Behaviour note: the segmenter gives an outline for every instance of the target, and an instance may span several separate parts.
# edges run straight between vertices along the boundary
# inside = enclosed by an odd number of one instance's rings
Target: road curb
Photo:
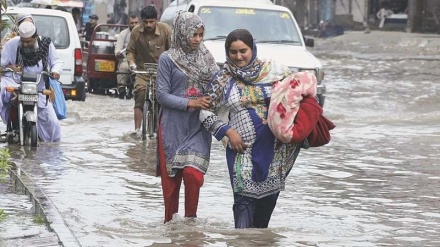
[[[81,247],[81,245],[76,237],[68,227],[57,208],[41,189],[40,189],[28,175],[14,163],[10,163],[9,173],[14,187],[17,192],[27,195],[33,206],[32,209],[34,214],[41,216],[45,220],[47,228],[52,232],[54,232],[58,238],[60,245],[64,247]]]

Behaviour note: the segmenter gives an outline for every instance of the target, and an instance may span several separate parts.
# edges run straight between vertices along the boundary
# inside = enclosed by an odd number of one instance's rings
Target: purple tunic
[[[158,138],[162,138],[163,144],[163,150],[165,155],[167,170],[170,177],[174,176],[178,170],[188,166],[195,168],[205,174],[208,168],[210,156],[210,151],[212,138],[210,133],[204,128],[199,119],[200,110],[187,109],[188,102],[192,98],[196,98],[203,95],[203,89],[199,83],[188,78],[173,62],[165,52],[159,58],[157,77],[157,100],[161,106],[160,115],[160,127],[163,134]]]

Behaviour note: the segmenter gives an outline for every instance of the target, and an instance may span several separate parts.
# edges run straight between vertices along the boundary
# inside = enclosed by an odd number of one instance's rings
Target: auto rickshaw
[[[118,61],[115,55],[115,47],[118,35],[123,29],[128,28],[128,25],[110,24],[98,24],[93,31],[90,41],[81,40],[82,46],[83,71],[89,93],[109,95],[116,91],[117,85],[117,80],[116,73],[118,65]]]

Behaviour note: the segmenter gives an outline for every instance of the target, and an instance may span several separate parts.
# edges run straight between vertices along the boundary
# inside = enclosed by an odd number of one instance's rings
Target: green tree
[[[4,182],[5,180],[8,176],[8,174],[10,166],[9,160],[10,156],[9,149],[5,148],[1,148],[3,149],[0,149],[0,182]]]
[[[8,176],[8,174],[10,166],[9,160],[10,156],[9,149],[5,148],[1,149],[0,150],[0,183],[6,182],[5,181]],[[3,209],[0,209],[0,222],[2,222],[7,216]]]

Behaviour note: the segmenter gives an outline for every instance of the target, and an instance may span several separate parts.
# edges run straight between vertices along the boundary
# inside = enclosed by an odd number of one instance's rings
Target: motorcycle
[[[12,77],[16,84],[16,85],[10,85],[5,87],[6,91],[11,93],[11,106],[9,118],[7,125],[6,137],[8,142],[13,142],[18,133],[19,140],[18,141],[21,146],[28,145],[32,147],[38,147],[38,129],[37,131],[39,93],[48,96],[51,94],[51,90],[47,89],[39,90],[38,87],[39,83],[43,80],[44,76],[52,77],[49,72],[43,71],[38,74],[23,74],[20,72],[14,72],[11,68],[3,69],[3,73],[11,72],[13,75]],[[15,107],[18,108],[18,114],[16,110]]]

